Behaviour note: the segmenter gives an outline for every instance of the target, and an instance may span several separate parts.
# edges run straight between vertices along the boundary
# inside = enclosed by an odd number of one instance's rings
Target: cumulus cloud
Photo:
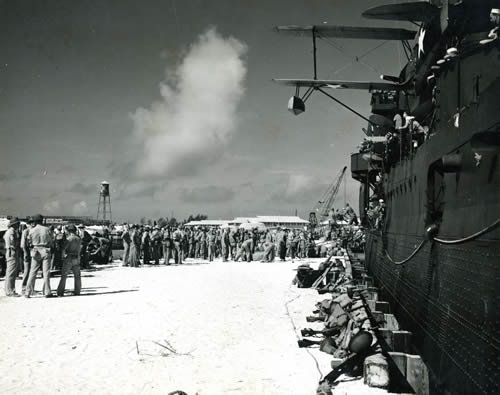
[[[74,184],[68,189],[68,192],[76,193],[82,195],[97,194],[99,189],[98,188],[97,184],[86,184],[79,182],[78,182]]]
[[[179,197],[183,202],[192,203],[209,203],[226,202],[231,200],[235,197],[235,193],[232,189],[222,186],[209,185],[205,187],[193,188],[189,189],[185,188],[180,191]]]
[[[306,203],[310,202],[312,207],[322,195],[327,187],[327,185],[313,176],[301,173],[290,173],[290,174],[282,176],[282,182],[279,183],[277,188],[271,196],[271,200],[289,203]]]
[[[75,215],[84,215],[88,214],[88,207],[87,202],[82,200],[82,201],[77,202],[73,205],[72,210],[72,214]]]
[[[47,202],[46,202],[43,207],[44,212],[45,212],[49,214],[61,214],[62,206],[59,200],[52,200]]]
[[[142,151],[134,165],[136,175],[142,177],[158,177],[163,176],[176,177],[196,174],[203,167],[214,162],[219,158],[235,131],[237,107],[244,93],[244,84],[247,70],[243,58],[246,52],[246,45],[234,38],[223,38],[213,27],[200,36],[190,48],[176,69],[172,71],[167,71],[167,79],[160,84],[161,100],[154,103],[148,108],[139,108],[131,115],[134,125],[133,144],[138,145]]]
[[[112,190],[117,200],[127,199],[132,198],[149,198],[153,199],[156,193],[162,191],[165,187],[164,183],[150,182],[132,182],[134,183],[121,184]]]

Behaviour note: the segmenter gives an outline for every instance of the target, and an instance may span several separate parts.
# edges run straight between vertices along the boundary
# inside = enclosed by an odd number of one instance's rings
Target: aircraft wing
[[[371,19],[394,20],[421,22],[425,22],[429,21],[436,16],[440,14],[440,9],[430,3],[421,1],[419,2],[415,2],[395,4],[390,4],[374,7],[367,10],[362,14],[363,17]]]
[[[383,90],[387,91],[396,90],[403,90],[404,86],[400,84],[395,84],[384,82],[351,81],[329,80],[299,79],[273,79],[276,83],[284,85],[299,87],[311,87],[337,89],[357,89],[373,91],[374,90]]]
[[[317,36],[352,39],[367,39],[390,40],[413,40],[417,33],[418,32],[399,28],[360,27],[345,26],[323,25],[300,26],[292,25],[285,26],[278,26],[274,29],[278,32],[299,36],[312,36],[314,30]]]

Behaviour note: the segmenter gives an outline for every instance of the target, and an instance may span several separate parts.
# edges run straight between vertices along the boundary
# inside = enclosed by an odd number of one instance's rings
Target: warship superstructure
[[[498,310],[500,297],[500,47],[500,5],[498,1],[448,0],[383,5],[364,11],[363,16],[374,19],[408,21],[418,25],[413,46],[408,43],[409,30],[374,28],[371,37],[368,28],[313,26],[300,28],[296,26],[278,27],[280,31],[311,34],[314,40],[322,35],[349,38],[376,38],[401,40],[409,61],[398,76],[382,76],[384,82],[335,81],[312,79],[276,80],[297,88],[288,105],[296,115],[304,110],[304,103],[313,91],[319,91],[339,102],[327,92],[332,88],[368,89],[371,93],[372,114],[367,116],[368,126],[362,150],[351,156],[351,175],[360,182],[360,216],[367,229],[365,263],[406,330],[413,331],[415,349],[423,358],[429,370],[432,394],[500,394],[500,315]],[[301,97],[298,89],[306,87],[308,91]]]

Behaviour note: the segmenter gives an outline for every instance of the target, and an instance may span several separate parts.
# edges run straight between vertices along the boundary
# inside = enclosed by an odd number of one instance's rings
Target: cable
[[[394,264],[397,265],[401,265],[406,263],[412,259],[420,250],[423,247],[427,240],[425,238],[413,252],[410,256],[405,259],[401,261],[394,261],[390,256],[386,249],[384,249],[385,254],[388,259]]]
[[[301,295],[299,293],[298,295],[286,302],[285,305],[286,313],[294,330],[294,333],[298,341],[300,338],[297,333],[297,328],[291,316],[287,305],[298,299]],[[309,349],[305,348],[306,351],[311,357],[314,361],[317,369],[320,375],[320,377],[319,381],[321,381],[322,380],[324,376],[321,370],[318,362],[315,356],[311,353]],[[291,286],[290,284],[289,289],[291,289],[292,285]]]
[[[500,226],[500,219],[497,219],[497,220],[487,227],[467,237],[461,239],[451,240],[447,240],[441,239],[434,237],[433,240],[441,244],[445,244],[449,245],[456,244],[460,244],[477,239],[479,237],[493,230],[499,226]]]
[[[453,240],[446,240],[434,237],[433,240],[441,244],[450,245],[455,245],[464,243],[470,241],[472,241],[489,232],[495,229],[500,226],[500,219],[498,219],[487,227],[467,237],[459,239]],[[401,261],[394,261],[393,259],[385,249],[384,251],[386,256],[393,264],[397,265],[401,265],[406,263],[412,259],[420,250],[428,240],[424,239],[408,258]]]
[[[327,38],[323,36],[318,35],[318,38],[320,38],[343,54],[345,56],[352,60],[351,62],[330,74],[330,75],[338,73],[351,65],[355,62],[357,62],[363,65],[368,68],[372,71],[378,73],[382,73],[374,67],[360,60],[385,44],[390,41],[387,40],[370,49],[361,55],[359,56],[353,56],[349,54],[338,44]]]

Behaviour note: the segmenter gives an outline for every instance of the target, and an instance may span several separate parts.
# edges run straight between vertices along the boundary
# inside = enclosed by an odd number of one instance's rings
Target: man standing
[[[183,235],[181,230],[177,228],[174,231],[173,235],[174,251],[174,262],[177,264],[182,264],[182,244]]]
[[[159,261],[161,254],[161,236],[160,232],[159,227],[155,225],[152,233],[151,234],[152,253],[152,258],[154,261],[154,265],[159,265]]]
[[[62,270],[62,249],[65,243],[65,236],[61,224],[54,229],[54,238],[55,238],[53,254],[53,269]]]
[[[196,250],[196,235],[195,233],[196,229],[190,231],[188,242],[189,240],[189,250],[188,257],[191,258],[195,258]]]
[[[299,235],[298,250],[299,248],[299,258],[302,259],[306,257],[306,240],[305,236],[304,231],[301,231]]]
[[[17,268],[19,253],[19,248],[20,244],[17,229],[19,228],[20,222],[18,218],[14,217],[8,222],[8,228],[3,237],[5,242],[6,260],[5,290],[5,295],[9,297],[16,297],[21,296],[15,292],[15,283],[17,272]]]
[[[214,233],[214,229],[212,227],[209,232],[207,236],[208,254],[209,262],[212,262],[214,258],[215,253],[216,241],[216,237]]]
[[[297,242],[293,228],[289,233],[287,239],[288,250],[289,254],[288,254],[292,260],[292,261],[295,259],[297,247]]]
[[[23,266],[24,264],[23,270],[22,291],[22,295],[24,295],[26,290],[31,264],[31,247],[29,243],[29,239],[28,238],[31,227],[32,229],[33,221],[29,216],[28,221],[28,226],[23,231],[21,236],[21,240],[20,244],[23,251]]]
[[[28,237],[29,242],[32,247],[31,253],[32,261],[25,295],[26,299],[30,297],[34,290],[36,278],[39,269],[42,268],[44,280],[44,293],[45,297],[52,297],[50,286],[50,274],[51,248],[53,244],[53,239],[50,230],[46,227],[42,225],[43,215],[38,214],[32,217],[35,225],[30,231]]]
[[[80,238],[76,234],[77,229],[76,229],[75,225],[71,224],[66,227],[67,236],[66,241],[62,249],[63,266],[60,281],[57,290],[57,295],[60,297],[64,296],[67,276],[71,270],[73,272],[74,280],[74,295],[80,295],[81,287],[80,255],[81,242]]]
[[[281,231],[278,236],[278,250],[279,256],[281,261],[285,261],[286,257],[287,248],[286,247],[287,235],[286,228],[282,228]]]
[[[206,228],[202,228],[200,236],[200,258],[204,260],[208,259],[207,258],[207,232]]]
[[[143,252],[143,264],[150,264],[150,259],[151,261],[150,254],[150,243],[149,226],[146,226],[142,235],[141,246],[141,248]]]
[[[123,245],[124,250],[122,258],[122,266],[129,266],[129,257],[131,238],[130,236],[128,224],[124,224],[123,227],[123,231],[120,237],[121,237]]]
[[[87,248],[88,244],[92,241],[92,238],[89,233],[85,230],[85,226],[83,224],[79,224],[78,227],[78,236],[80,237],[81,241],[81,253],[80,251],[81,262],[80,260],[81,268],[85,269],[91,267],[89,266],[88,257],[88,253]]]
[[[199,228],[196,230],[195,241],[195,258],[198,259],[201,257],[201,244],[202,232],[201,228]]]
[[[235,260],[237,245],[237,237],[233,229],[229,233],[229,255],[231,260]]]
[[[229,228],[225,228],[223,231],[221,238],[221,242],[222,256],[223,262],[227,262],[229,254],[230,247],[229,232]]]
[[[264,245],[265,246],[264,259],[267,262],[273,262],[276,254],[275,251],[275,239],[274,235],[271,231],[267,230],[266,233]]]
[[[166,226],[163,231],[163,236],[162,240],[163,248],[164,262],[165,266],[170,264],[171,253],[172,243],[170,229]]]

